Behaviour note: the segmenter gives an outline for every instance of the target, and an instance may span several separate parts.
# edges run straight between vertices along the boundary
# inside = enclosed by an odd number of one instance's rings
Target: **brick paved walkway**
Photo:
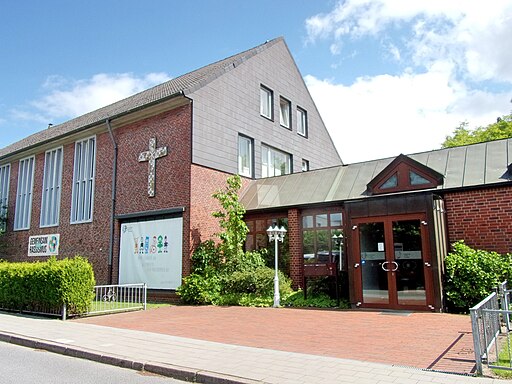
[[[201,307],[175,306],[144,311],[79,319],[74,321],[120,328],[131,329],[231,344],[359,360],[461,373],[471,373],[475,366],[472,343],[470,316],[430,313],[314,310],[234,307]]]

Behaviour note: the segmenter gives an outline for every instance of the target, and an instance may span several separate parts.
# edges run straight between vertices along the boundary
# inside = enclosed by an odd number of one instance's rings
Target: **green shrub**
[[[270,295],[263,296],[258,294],[250,293],[232,293],[228,294],[224,294],[220,296],[215,304],[218,305],[225,305],[223,306],[232,305],[254,307],[271,307],[273,304],[273,293],[271,297]]]
[[[183,279],[182,285],[177,289],[177,293],[183,302],[187,304],[201,305],[217,303],[221,288],[220,279],[214,274],[207,276],[194,273]]]
[[[235,293],[254,294],[262,296],[273,296],[275,271],[272,269],[265,266],[258,266],[258,267],[241,271],[237,271],[228,276],[223,286],[223,293],[230,294]],[[281,296],[289,294],[292,292],[290,279],[284,275],[281,271],[278,271],[279,281],[279,288]]]
[[[215,243],[211,240],[207,240],[207,241],[200,243],[194,251],[191,259],[192,261],[192,272],[201,275],[207,275],[212,273],[220,267],[222,263],[221,257],[219,253],[216,248]]]
[[[47,262],[23,263],[10,263],[4,262],[0,263],[0,307],[7,309],[36,311],[45,310],[53,310],[58,311],[65,304],[69,314],[79,314],[87,311],[94,297],[94,287],[95,283],[93,270],[91,264],[84,258],[78,256],[71,259],[57,260],[51,257]]]
[[[307,299],[304,298],[304,294],[302,290],[300,290],[290,295],[283,301],[282,305],[289,307],[298,307],[331,308],[338,307],[337,301],[325,293],[317,293],[313,295],[308,295]],[[340,304],[339,308],[347,309],[349,306],[347,302],[343,300]]]
[[[449,310],[453,311],[466,313],[470,308],[478,303],[493,291],[499,283],[505,280],[511,281],[512,275],[512,254],[502,255],[495,252],[490,252],[482,250],[476,250],[469,247],[462,241],[458,241],[452,245],[452,251],[446,256],[445,261],[446,272],[445,281],[445,292]]]

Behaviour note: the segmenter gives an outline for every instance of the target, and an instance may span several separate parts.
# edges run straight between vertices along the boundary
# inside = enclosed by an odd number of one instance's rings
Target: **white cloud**
[[[451,81],[449,72],[442,68],[436,71],[419,74],[405,74],[398,76],[383,75],[373,77],[359,78],[351,85],[334,84],[326,80],[320,80],[312,76],[306,76],[305,80],[344,162],[349,163],[386,157],[395,156],[401,153],[413,153],[439,148],[444,139],[463,121],[469,121],[471,126],[486,125],[502,115],[503,108],[508,107],[508,100],[505,95],[495,95],[480,91],[468,91],[461,83]]]
[[[329,40],[331,53],[346,57],[345,46],[350,44],[350,50],[357,43],[370,39],[380,43],[383,63],[391,58],[402,67],[391,74],[383,72],[372,77],[360,77],[341,84],[306,75],[306,81],[345,163],[439,148],[446,135],[451,134],[460,122],[468,121],[471,127],[490,124],[499,116],[509,113],[512,81],[512,0],[494,0],[492,5],[476,0],[345,0],[337,3],[331,12],[314,16],[306,20],[309,45],[320,39]],[[345,62],[345,67],[358,64],[356,56],[351,63]],[[379,62],[375,62],[374,73],[378,73]]]
[[[43,87],[47,95],[30,103],[32,108],[24,108],[12,111],[13,115],[20,119],[46,123],[75,117],[94,110],[120,100],[170,79],[169,75],[162,73],[151,73],[144,76],[138,77],[130,73],[114,74],[95,74],[91,79],[71,80],[58,76],[47,77]]]
[[[313,43],[319,39],[332,39],[331,47],[336,46],[336,53],[339,54],[345,38],[358,39],[366,37],[379,37],[384,34],[392,27],[403,27],[409,38],[408,47],[416,65],[427,69],[441,59],[453,61],[464,75],[476,81],[491,80],[498,82],[512,82],[512,68],[509,64],[512,59],[512,2],[508,0],[494,0],[492,5],[476,0],[428,0],[348,0],[339,2],[330,13],[315,15],[305,21],[308,35],[308,42]]]

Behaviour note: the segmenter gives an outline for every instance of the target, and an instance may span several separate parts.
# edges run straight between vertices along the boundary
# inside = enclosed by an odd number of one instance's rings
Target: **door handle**
[[[395,261],[391,261],[391,263],[393,263],[395,268],[390,271],[394,272],[397,271],[399,267],[398,263]]]
[[[389,261],[386,261],[381,264],[382,269],[386,272],[389,272],[390,270],[386,268],[385,269],[385,265],[389,263]]]

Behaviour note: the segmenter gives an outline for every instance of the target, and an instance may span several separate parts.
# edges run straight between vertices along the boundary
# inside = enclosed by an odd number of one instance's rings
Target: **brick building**
[[[265,227],[274,222],[287,224],[289,240],[288,254],[290,274],[296,286],[304,286],[304,278],[334,275],[336,270],[347,280],[350,302],[354,307],[425,310],[443,310],[443,296],[444,258],[450,244],[460,239],[473,247],[504,253],[512,253],[512,138],[496,141],[359,163],[332,167],[300,174],[288,175],[251,182],[241,199],[247,210],[246,220],[250,229],[248,245],[251,249],[266,246]]]
[[[213,192],[224,187],[228,174],[240,173],[248,183],[252,179],[339,165],[341,161],[284,40],[279,38],[196,70],[118,102],[35,134],[0,150],[0,198],[8,218],[5,239],[8,245],[3,258],[19,261],[36,260],[52,254],[61,256],[86,255],[92,263],[98,283],[146,281],[152,289],[173,290],[181,284],[181,278],[190,272],[190,256],[195,244],[212,236],[219,228],[210,213],[217,207],[211,197]]]
[[[92,262],[98,284],[144,282],[159,292],[172,292],[190,271],[190,255],[198,242],[211,238],[218,228],[210,213],[217,208],[211,194],[224,186],[228,175],[238,173],[244,177],[245,189],[241,200],[248,210],[246,220],[250,230],[246,244],[250,250],[268,246],[267,227],[276,222],[288,228],[284,249],[288,269],[295,286],[303,286],[306,278],[317,276],[343,276],[346,280],[351,302],[355,307],[430,310],[443,310],[443,262],[450,243],[463,238],[469,245],[503,253],[512,251],[512,139],[346,165],[342,163],[283,38],[279,38],[174,79],[113,104],[35,134],[0,150],[0,210],[7,215],[5,259],[19,261],[40,260],[50,255],[61,257],[82,254]]]

